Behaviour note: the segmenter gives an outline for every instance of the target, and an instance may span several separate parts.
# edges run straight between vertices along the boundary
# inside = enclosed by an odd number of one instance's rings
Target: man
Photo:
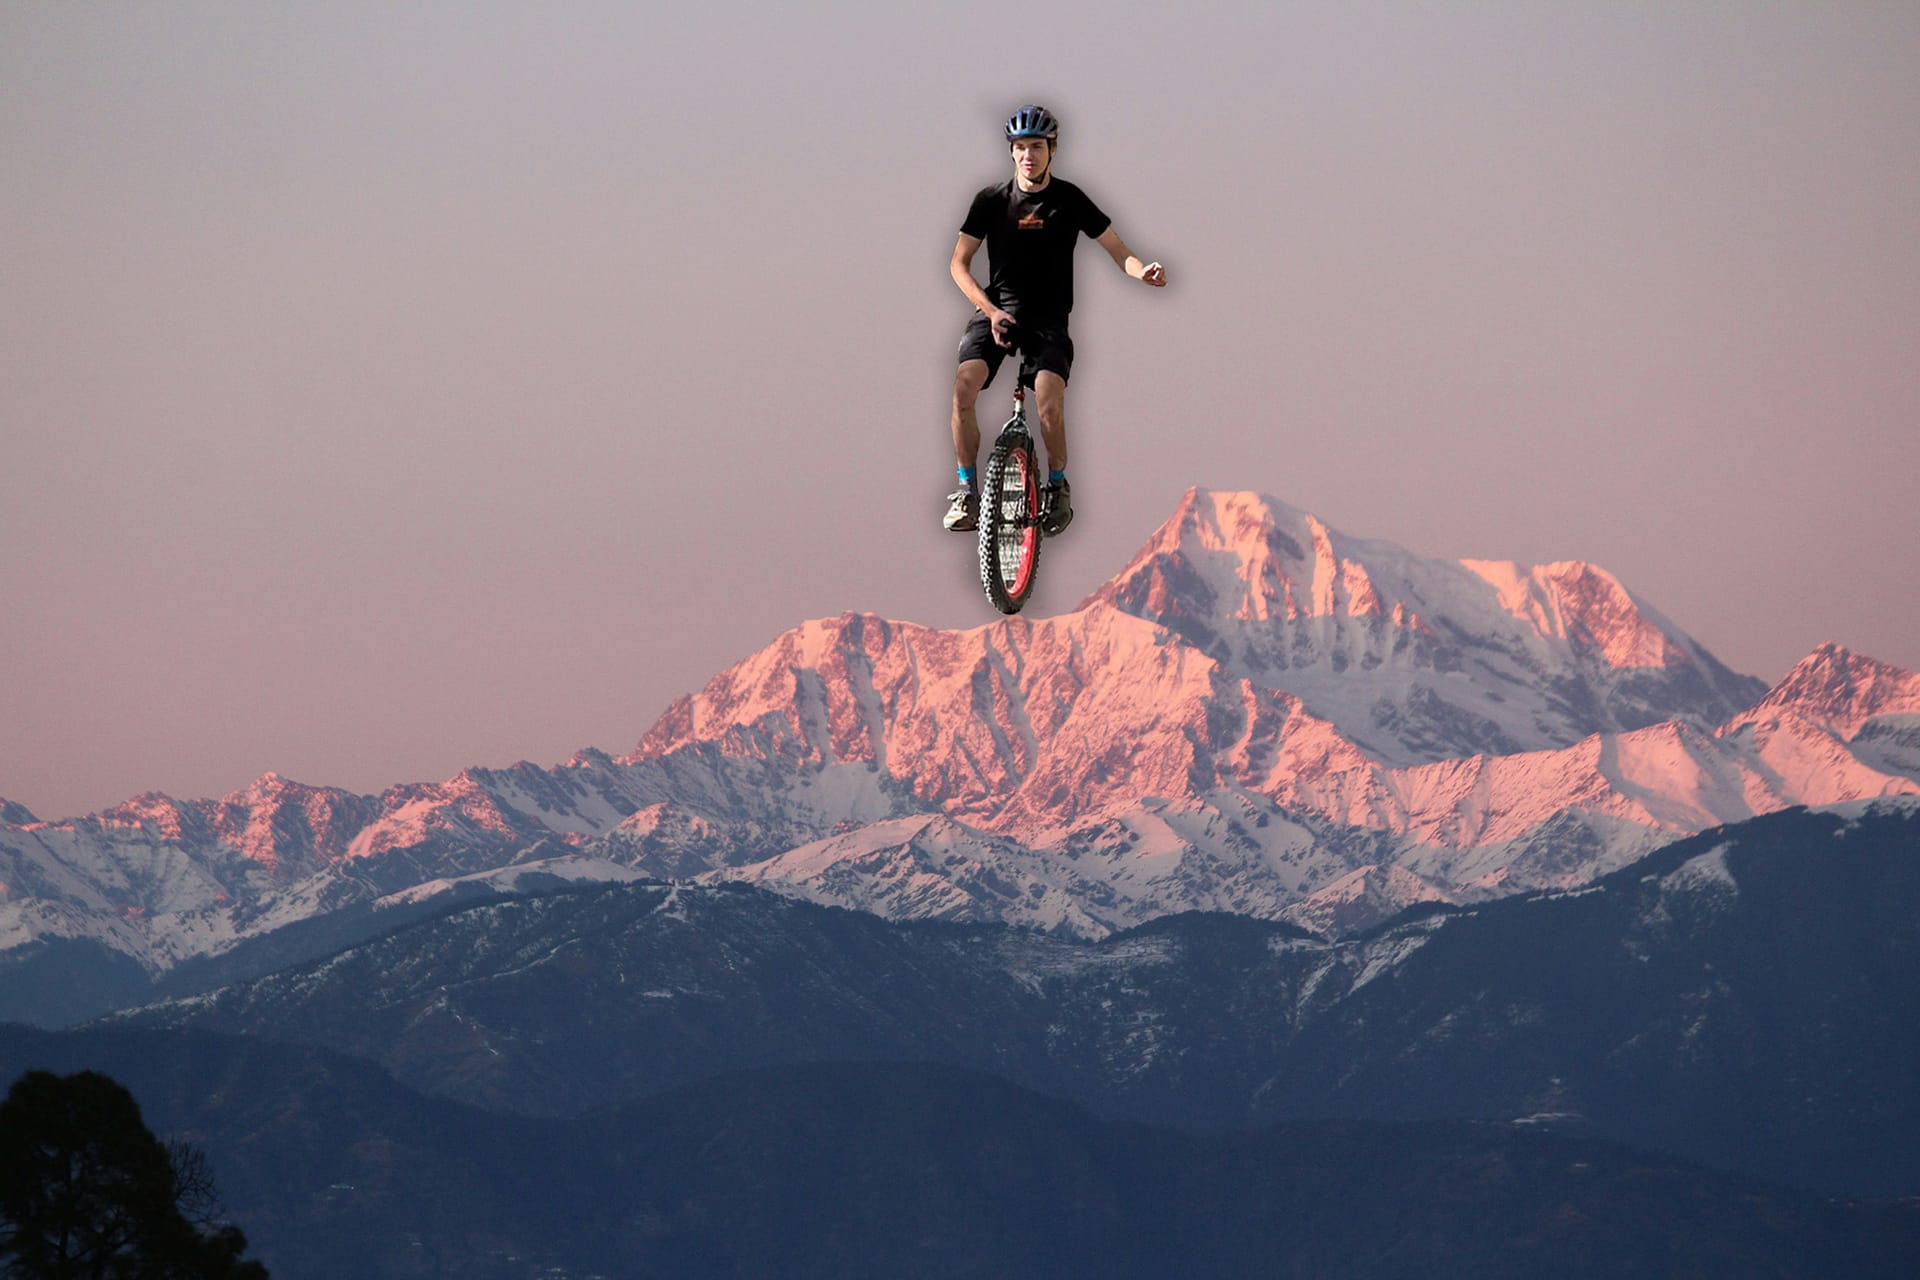
[[[1095,239],[1130,277],[1159,288],[1167,282],[1161,263],[1142,263],[1116,235],[1107,217],[1080,188],[1051,174],[1058,135],[1058,123],[1045,108],[1023,106],[1004,126],[1014,169],[1011,180],[979,191],[961,228],[949,270],[955,282],[976,309],[960,343],[950,422],[960,484],[942,524],[949,530],[970,532],[977,524],[977,463],[980,440],[975,404],[1009,350],[1018,348],[1024,355],[1018,381],[1033,390],[1049,469],[1040,525],[1049,536],[1063,531],[1072,519],[1063,400],[1074,354],[1067,323],[1072,304],[1072,260],[1079,233]],[[987,245],[991,278],[983,289],[971,272],[972,259],[983,242]]]

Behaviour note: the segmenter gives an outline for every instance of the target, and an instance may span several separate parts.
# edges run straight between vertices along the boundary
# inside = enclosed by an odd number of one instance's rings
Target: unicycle
[[[1035,585],[1042,540],[1041,518],[1042,488],[1034,444],[1024,413],[1026,387],[1016,385],[1013,414],[999,433],[986,465],[978,500],[978,553],[981,582],[989,601],[1003,614],[1016,614],[1025,604]]]

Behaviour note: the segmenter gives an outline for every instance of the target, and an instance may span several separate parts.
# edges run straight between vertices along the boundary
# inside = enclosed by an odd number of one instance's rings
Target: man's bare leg
[[[1049,468],[1053,471],[1064,471],[1068,460],[1064,411],[1065,380],[1051,370],[1037,371],[1034,388],[1041,433]]]
[[[977,402],[988,376],[988,366],[984,360],[968,360],[958,365],[953,392],[951,427],[957,466],[967,468],[976,468],[980,444],[980,434],[977,418]]]
[[[1058,374],[1042,369],[1036,374],[1035,391],[1042,436],[1050,472],[1062,477],[1057,485],[1050,477],[1043,503],[1041,527],[1050,537],[1062,532],[1073,519],[1069,487],[1064,477],[1067,460],[1066,430],[1064,416],[1065,381]]]
[[[954,386],[951,427],[957,465],[964,475],[972,475],[977,463],[980,440],[976,408],[978,398],[989,374],[986,361],[976,359],[963,362],[958,366]],[[978,485],[963,484],[950,498],[950,506],[943,520],[943,527],[953,532],[967,532],[977,528]]]

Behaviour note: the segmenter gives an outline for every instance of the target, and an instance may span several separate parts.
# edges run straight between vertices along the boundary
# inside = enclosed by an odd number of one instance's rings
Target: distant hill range
[[[303,966],[121,1016],[120,1024],[200,1030],[313,1045],[379,1063],[407,1086],[499,1112],[574,1115],[738,1069],[837,1060],[935,1062],[1001,1076],[1119,1117],[1212,1128],[1337,1117],[1525,1122],[1589,1133],[1784,1182],[1860,1194],[1897,1194],[1920,1186],[1920,967],[1920,807],[1892,803],[1849,816],[1793,811],[1700,835],[1580,890],[1543,892],[1470,908],[1440,907],[1351,939],[1323,941],[1289,925],[1214,914],[1178,915],[1091,943],[995,925],[897,924],[736,886],[603,886],[471,904]]]

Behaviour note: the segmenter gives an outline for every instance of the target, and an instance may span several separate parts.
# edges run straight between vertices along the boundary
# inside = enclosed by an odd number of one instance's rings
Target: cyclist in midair
[[[1004,125],[1014,170],[1010,180],[977,193],[961,227],[949,269],[956,284],[976,309],[960,342],[950,421],[960,483],[942,523],[949,531],[975,530],[978,506],[976,473],[980,439],[975,404],[1009,350],[1021,350],[1020,384],[1033,389],[1049,471],[1040,525],[1049,536],[1063,531],[1072,518],[1063,399],[1074,355],[1067,322],[1072,305],[1072,258],[1081,233],[1095,240],[1127,275],[1157,288],[1166,284],[1166,272],[1159,262],[1144,263],[1126,247],[1107,217],[1079,187],[1051,173],[1059,124],[1046,108],[1030,105],[1021,107]],[[972,259],[982,244],[987,245],[990,279],[983,289],[971,271]]]

